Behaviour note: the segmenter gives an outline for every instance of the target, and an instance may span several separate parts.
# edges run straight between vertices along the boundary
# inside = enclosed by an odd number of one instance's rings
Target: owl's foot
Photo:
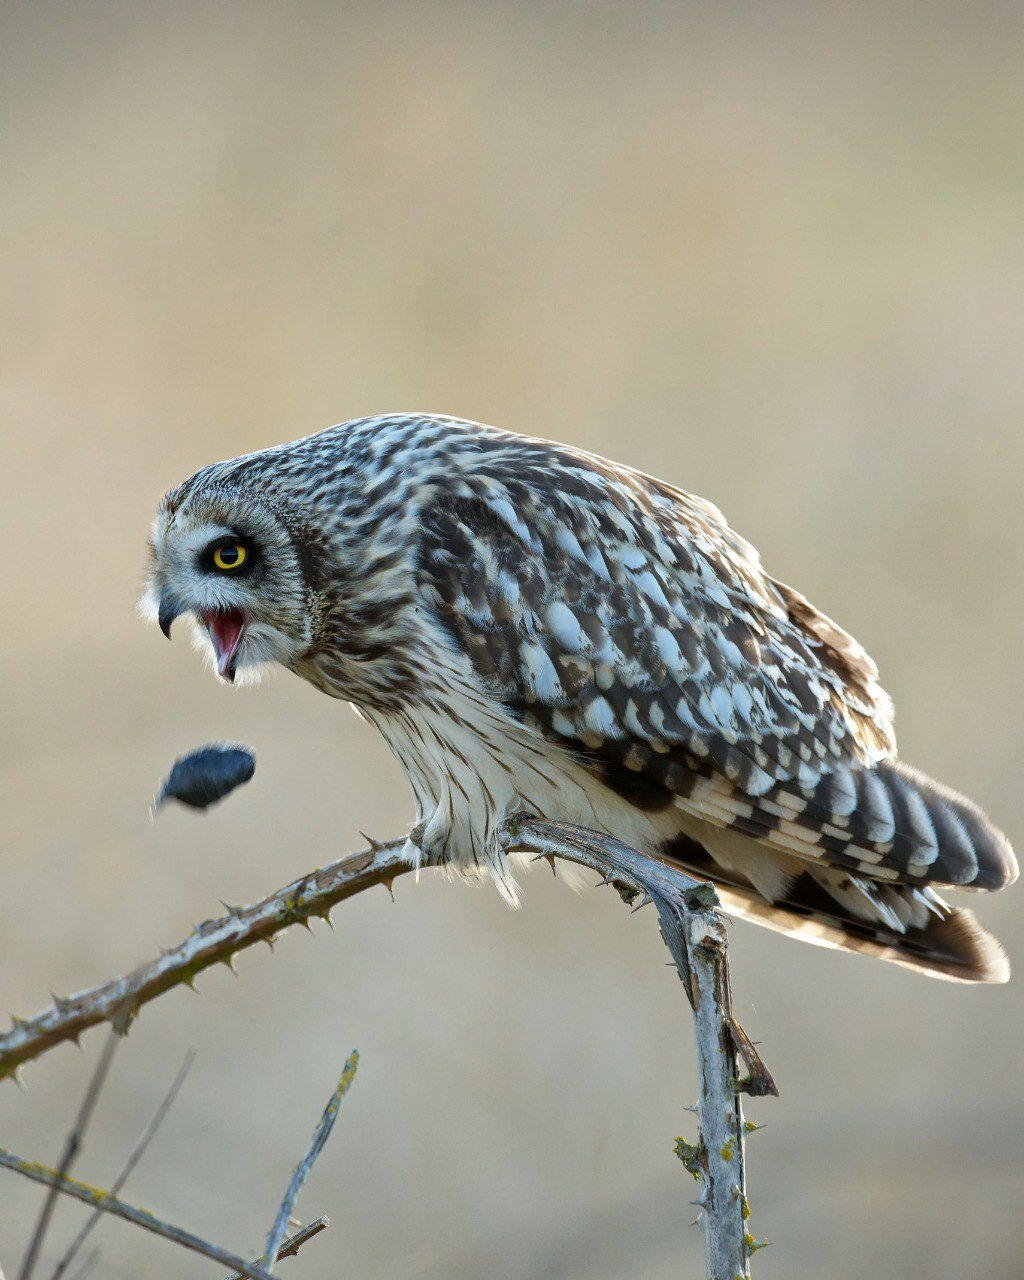
[[[425,823],[421,821],[415,824],[410,830],[401,852],[402,859],[407,862],[414,868],[417,879],[422,865],[430,860],[425,857],[422,845],[425,828]]]

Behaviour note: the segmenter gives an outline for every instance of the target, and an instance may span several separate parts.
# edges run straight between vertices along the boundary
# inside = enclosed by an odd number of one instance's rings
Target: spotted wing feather
[[[765,574],[755,549],[731,530],[714,505],[638,473],[571,450],[546,447],[535,456],[524,447],[513,476],[506,464],[489,469],[485,459],[423,515],[422,588],[452,638],[507,707],[583,758],[611,784],[656,798],[667,795],[690,814],[719,828],[736,830],[789,855],[883,880],[995,886],[1006,881],[1013,858],[974,807],[896,764],[891,702],[878,683],[876,666],[857,642],[796,592]]]

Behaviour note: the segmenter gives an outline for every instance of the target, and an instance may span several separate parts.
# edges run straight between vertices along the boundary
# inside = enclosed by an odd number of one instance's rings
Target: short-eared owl
[[[1018,875],[1010,845],[973,803],[897,761],[891,705],[866,651],[800,594],[766,574],[754,549],[729,528],[716,506],[644,474],[572,448],[441,416],[391,415],[344,423],[295,442],[208,466],[165,495],[153,529],[149,602],[165,633],[177,615],[192,613],[222,678],[243,678],[261,664],[278,662],[330,695],[350,702],[381,731],[407,772],[418,810],[417,840],[424,856],[460,868],[483,867],[513,902],[516,887],[496,833],[514,810],[601,829],[714,880],[729,912],[811,942],[870,954],[953,979],[1002,982],[1009,974],[1003,951],[968,912],[947,906],[936,887],[1000,890]]]

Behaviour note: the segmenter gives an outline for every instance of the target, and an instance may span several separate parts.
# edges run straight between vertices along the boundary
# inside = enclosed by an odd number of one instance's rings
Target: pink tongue
[[[229,610],[209,615],[208,624],[217,654],[217,671],[222,677],[227,675],[228,669],[240,636],[244,621],[242,614],[237,610]]]

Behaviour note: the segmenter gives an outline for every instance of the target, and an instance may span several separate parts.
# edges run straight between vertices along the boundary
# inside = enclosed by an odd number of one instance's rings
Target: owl
[[[946,979],[1000,983],[1010,974],[1004,952],[968,911],[948,905],[940,889],[1001,890],[1019,873],[1010,845],[974,803],[897,760],[892,705],[864,648],[799,593],[766,573],[754,548],[730,528],[716,506],[650,476],[575,448],[434,415],[388,415],[347,422],[287,444],[207,466],[165,494],[152,529],[147,607],[166,635],[178,615],[189,614],[219,678],[247,682],[266,664],[280,664],[331,697],[348,702],[381,732],[408,776],[418,814],[409,845],[415,857],[468,874],[489,873],[510,904],[518,900],[514,871],[500,833],[505,818],[524,813],[596,829],[713,882],[727,912],[811,943],[882,958]]]

